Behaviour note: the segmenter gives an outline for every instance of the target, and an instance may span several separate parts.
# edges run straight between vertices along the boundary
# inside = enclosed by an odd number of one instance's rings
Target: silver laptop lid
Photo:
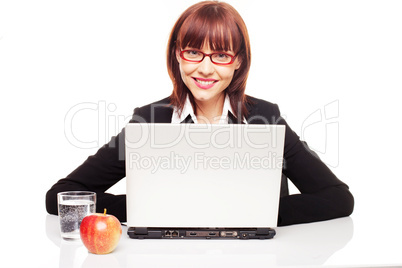
[[[219,125],[197,124],[135,124],[127,124],[125,129],[126,143],[127,219],[127,226],[132,227],[249,227],[276,227],[279,202],[285,127],[278,125],[255,125],[239,124]]]

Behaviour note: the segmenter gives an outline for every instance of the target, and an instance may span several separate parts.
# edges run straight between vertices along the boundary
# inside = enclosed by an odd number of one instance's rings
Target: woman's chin
[[[216,102],[220,100],[223,101],[224,99],[225,94],[224,91],[218,93],[214,92],[207,92],[208,90],[201,91],[201,93],[198,89],[197,91],[193,91],[192,93],[195,101],[201,103]]]

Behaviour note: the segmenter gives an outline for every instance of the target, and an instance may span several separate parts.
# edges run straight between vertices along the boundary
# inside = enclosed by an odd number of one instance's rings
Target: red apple
[[[86,216],[82,221],[80,227],[80,233],[81,239],[84,245],[85,245],[89,252],[96,254],[106,254],[112,252],[116,247],[120,239],[122,232],[121,225],[119,221],[115,216],[106,214],[106,208],[103,213],[96,213]]]

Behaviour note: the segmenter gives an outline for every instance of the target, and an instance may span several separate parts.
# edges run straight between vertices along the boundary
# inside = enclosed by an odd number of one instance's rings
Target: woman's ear
[[[236,63],[235,70],[238,70],[241,66],[241,59],[239,58],[237,58]]]
[[[176,54],[175,52],[176,56],[176,60],[178,61],[179,64],[180,62],[180,57],[181,59],[180,54],[180,49],[178,48],[176,48]]]

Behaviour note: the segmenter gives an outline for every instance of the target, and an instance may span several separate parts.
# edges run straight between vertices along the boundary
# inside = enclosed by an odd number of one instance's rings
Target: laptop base
[[[275,236],[276,232],[274,229],[270,228],[174,228],[170,227],[164,228],[131,227],[130,227],[129,226],[127,233],[130,238],[137,239],[271,239]]]

